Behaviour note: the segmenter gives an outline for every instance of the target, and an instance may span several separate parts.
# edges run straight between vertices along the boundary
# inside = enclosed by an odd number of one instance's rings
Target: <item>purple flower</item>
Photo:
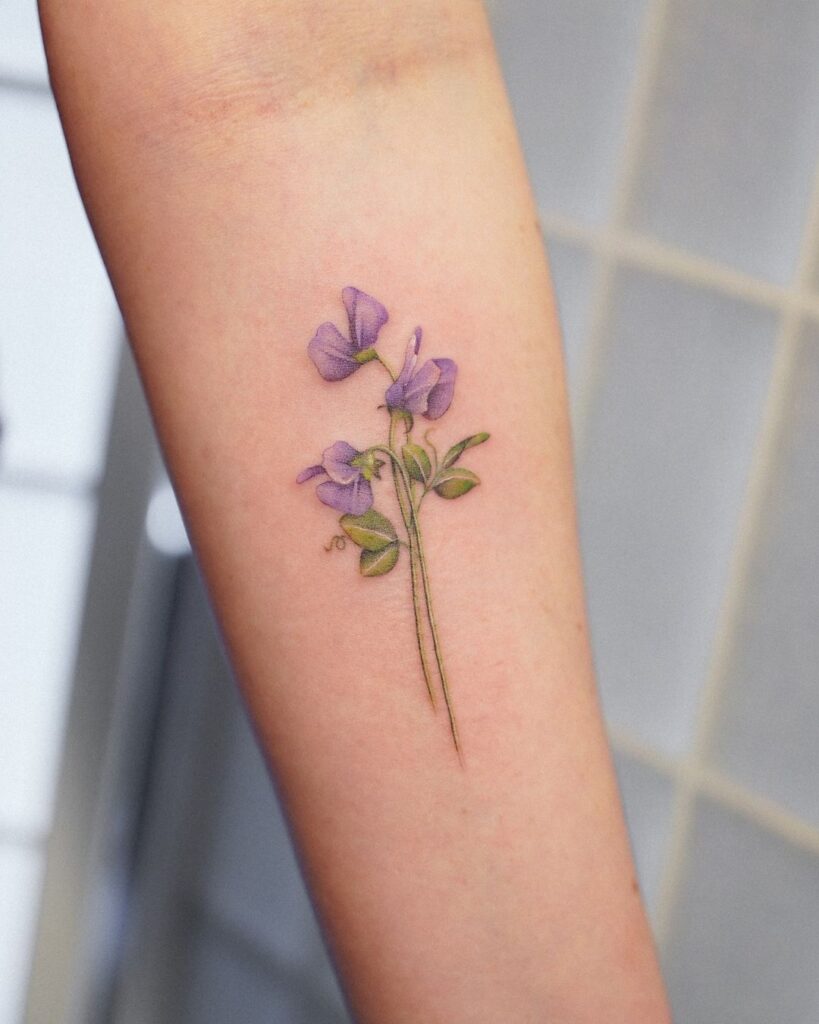
[[[327,322],[320,326],[308,346],[308,352],[322,377],[329,381],[343,380],[375,355],[367,352],[375,345],[380,329],[388,321],[388,313],[383,305],[367,294],[352,286],[343,288],[342,296],[348,317],[349,329],[349,338],[343,336],[333,323]]]
[[[316,490],[317,495],[323,503],[343,513],[360,516],[373,505],[373,496],[370,479],[379,477],[379,470],[383,463],[373,452],[360,452],[345,441],[338,441],[324,451],[321,464],[308,467],[297,476],[297,483],[303,483],[319,475],[326,475],[329,479],[319,484]]]
[[[415,331],[407,346],[404,364],[396,381],[386,391],[386,401],[389,408],[402,410],[412,414],[420,414],[429,419],[437,419],[447,411],[453,398],[457,366],[452,359],[432,359],[417,368],[422,332],[420,326]]]

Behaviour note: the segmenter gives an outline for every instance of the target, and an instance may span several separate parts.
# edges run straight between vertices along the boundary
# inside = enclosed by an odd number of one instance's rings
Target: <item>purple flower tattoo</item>
[[[457,366],[452,359],[432,359],[417,368],[422,335],[422,329],[417,327],[407,346],[403,367],[399,375],[386,391],[387,408],[400,410],[413,414],[420,414],[431,420],[440,418],[448,409],[453,399]]]
[[[345,441],[338,441],[324,451],[322,463],[307,468],[298,475],[297,482],[302,483],[320,475],[325,475],[330,478],[320,484],[315,491],[322,502],[338,511],[359,517],[373,505],[373,495],[370,481],[373,477],[380,478],[379,471],[384,462],[359,451]]]
[[[367,362],[376,357],[374,349],[380,329],[388,321],[388,314],[383,305],[370,296],[353,287],[345,287],[341,295],[348,315],[349,338],[345,337],[332,322],[322,323],[308,346],[308,352],[322,377],[329,381],[337,381],[348,377]]]
[[[448,501],[465,495],[481,482],[472,471],[458,464],[464,452],[489,440],[487,432],[473,434],[452,445],[441,458],[426,430],[422,444],[413,438],[416,415],[434,421],[445,415],[454,398],[457,364],[449,358],[432,358],[419,365],[422,330],[417,326],[407,345],[401,370],[397,375],[375,347],[380,331],[390,318],[383,304],[355,287],[345,287],[341,293],[348,320],[348,336],[343,335],[331,321],[321,325],[308,345],[308,352],[320,375],[328,382],[343,380],[369,362],[378,362],[390,377],[383,406],[389,418],[387,440],[360,450],[345,441],[337,441],[324,451],[321,463],[306,467],[296,478],[298,483],[325,476],[315,489],[319,500],[342,515],[338,521],[343,532],[333,537],[326,550],[343,549],[349,540],[360,549],[359,568],[362,577],[384,576],[396,567],[402,548],[407,552],[417,650],[431,706],[436,709],[436,687],[443,696],[452,740],[462,762],[462,749],[433,606],[420,523],[421,504],[430,492]],[[381,470],[388,462],[404,532],[401,537],[390,519],[374,508],[373,481],[382,481]]]

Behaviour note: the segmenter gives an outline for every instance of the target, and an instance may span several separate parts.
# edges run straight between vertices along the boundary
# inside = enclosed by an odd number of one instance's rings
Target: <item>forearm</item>
[[[52,75],[78,177],[122,307],[171,471],[232,659],[289,815],[312,891],[353,1007],[361,1022],[666,1022],[663,992],[638,896],[593,686],[575,532],[568,430],[557,325],[536,219],[481,7],[466,0],[409,4],[120,2],[102,5],[49,0],[42,5]],[[422,357],[449,357],[459,366],[454,401],[440,421],[417,411],[412,439],[422,445],[425,429],[441,455],[459,439],[487,430],[492,438],[461,457],[482,483],[454,501],[389,468],[409,423],[382,407],[391,377],[376,359],[332,383],[306,349],[320,323],[332,320],[350,341],[340,290],[351,284],[378,298],[390,312],[375,347],[396,372],[415,325],[424,327]],[[395,569],[377,578],[362,578],[353,541],[324,550],[343,510],[328,508],[294,477],[338,439],[384,460],[379,479],[367,481],[400,540]],[[436,636],[429,630],[428,599],[434,601]]]

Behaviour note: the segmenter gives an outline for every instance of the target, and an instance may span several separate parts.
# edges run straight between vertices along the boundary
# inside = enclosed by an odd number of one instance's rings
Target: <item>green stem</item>
[[[448,715],[453,742],[461,764],[463,764],[463,757],[453,705],[446,676],[437,625],[434,613],[430,585],[418,519],[413,508],[412,517],[412,525],[422,580],[427,612],[440,679]]]
[[[394,483],[401,513],[408,534],[412,599],[417,645],[423,673],[432,708],[436,708],[436,704],[423,634],[418,592],[418,574],[419,568],[412,524],[412,513],[408,510],[405,502],[408,501],[411,510],[412,500],[411,490],[405,497],[404,490],[408,485],[404,468],[393,449],[394,439],[395,417],[391,416],[388,446],[386,452],[390,457]]]
[[[455,715],[444,664],[439,635],[432,602],[431,590],[417,512],[417,507],[413,501],[411,486],[403,465],[393,448],[396,417],[392,415],[390,428],[389,445],[386,450],[377,445],[376,450],[383,451],[391,458],[395,482],[402,514],[411,544],[415,550],[420,570],[428,620],[433,642],[433,646],[454,745],[460,761],[464,764]],[[409,504],[409,512],[407,512],[398,484],[399,474],[403,482]],[[418,625],[415,583],[413,589],[414,606],[416,610],[416,625]],[[417,628],[420,651],[423,647],[420,631]],[[429,689],[429,680],[425,669],[425,676]]]
[[[395,382],[396,378],[396,374],[382,356],[376,350],[375,357],[376,359],[386,370],[393,382]]]

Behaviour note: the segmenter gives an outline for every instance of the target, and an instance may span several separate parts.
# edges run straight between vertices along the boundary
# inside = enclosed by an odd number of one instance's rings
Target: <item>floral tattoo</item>
[[[343,549],[348,539],[360,549],[359,568],[362,577],[381,577],[395,568],[402,548],[407,552],[416,637],[422,673],[433,708],[437,708],[432,663],[447,711],[452,739],[460,759],[462,751],[433,608],[420,522],[421,504],[429,493],[451,500],[466,494],[480,483],[478,476],[457,464],[466,450],[488,441],[489,433],[472,434],[452,446],[441,459],[427,429],[423,436],[426,446],[412,439],[417,416],[436,421],[448,411],[454,395],[457,367],[453,359],[439,358],[419,363],[422,329],[416,328],[407,345],[401,371],[397,375],[375,347],[379,333],[389,318],[386,308],[374,298],[351,286],[341,292],[348,318],[348,337],[341,333],[332,322],[321,324],[308,346],[308,352],[320,375],[327,381],[341,381],[370,362],[379,362],[391,378],[382,405],[389,419],[387,442],[360,449],[339,439],[324,451],[322,462],[304,469],[296,478],[299,483],[322,477],[315,491],[321,502],[342,514],[339,523],[343,533],[334,536],[325,550]],[[373,482],[382,481],[381,470],[388,463],[406,536],[401,538],[392,522],[374,508]]]

